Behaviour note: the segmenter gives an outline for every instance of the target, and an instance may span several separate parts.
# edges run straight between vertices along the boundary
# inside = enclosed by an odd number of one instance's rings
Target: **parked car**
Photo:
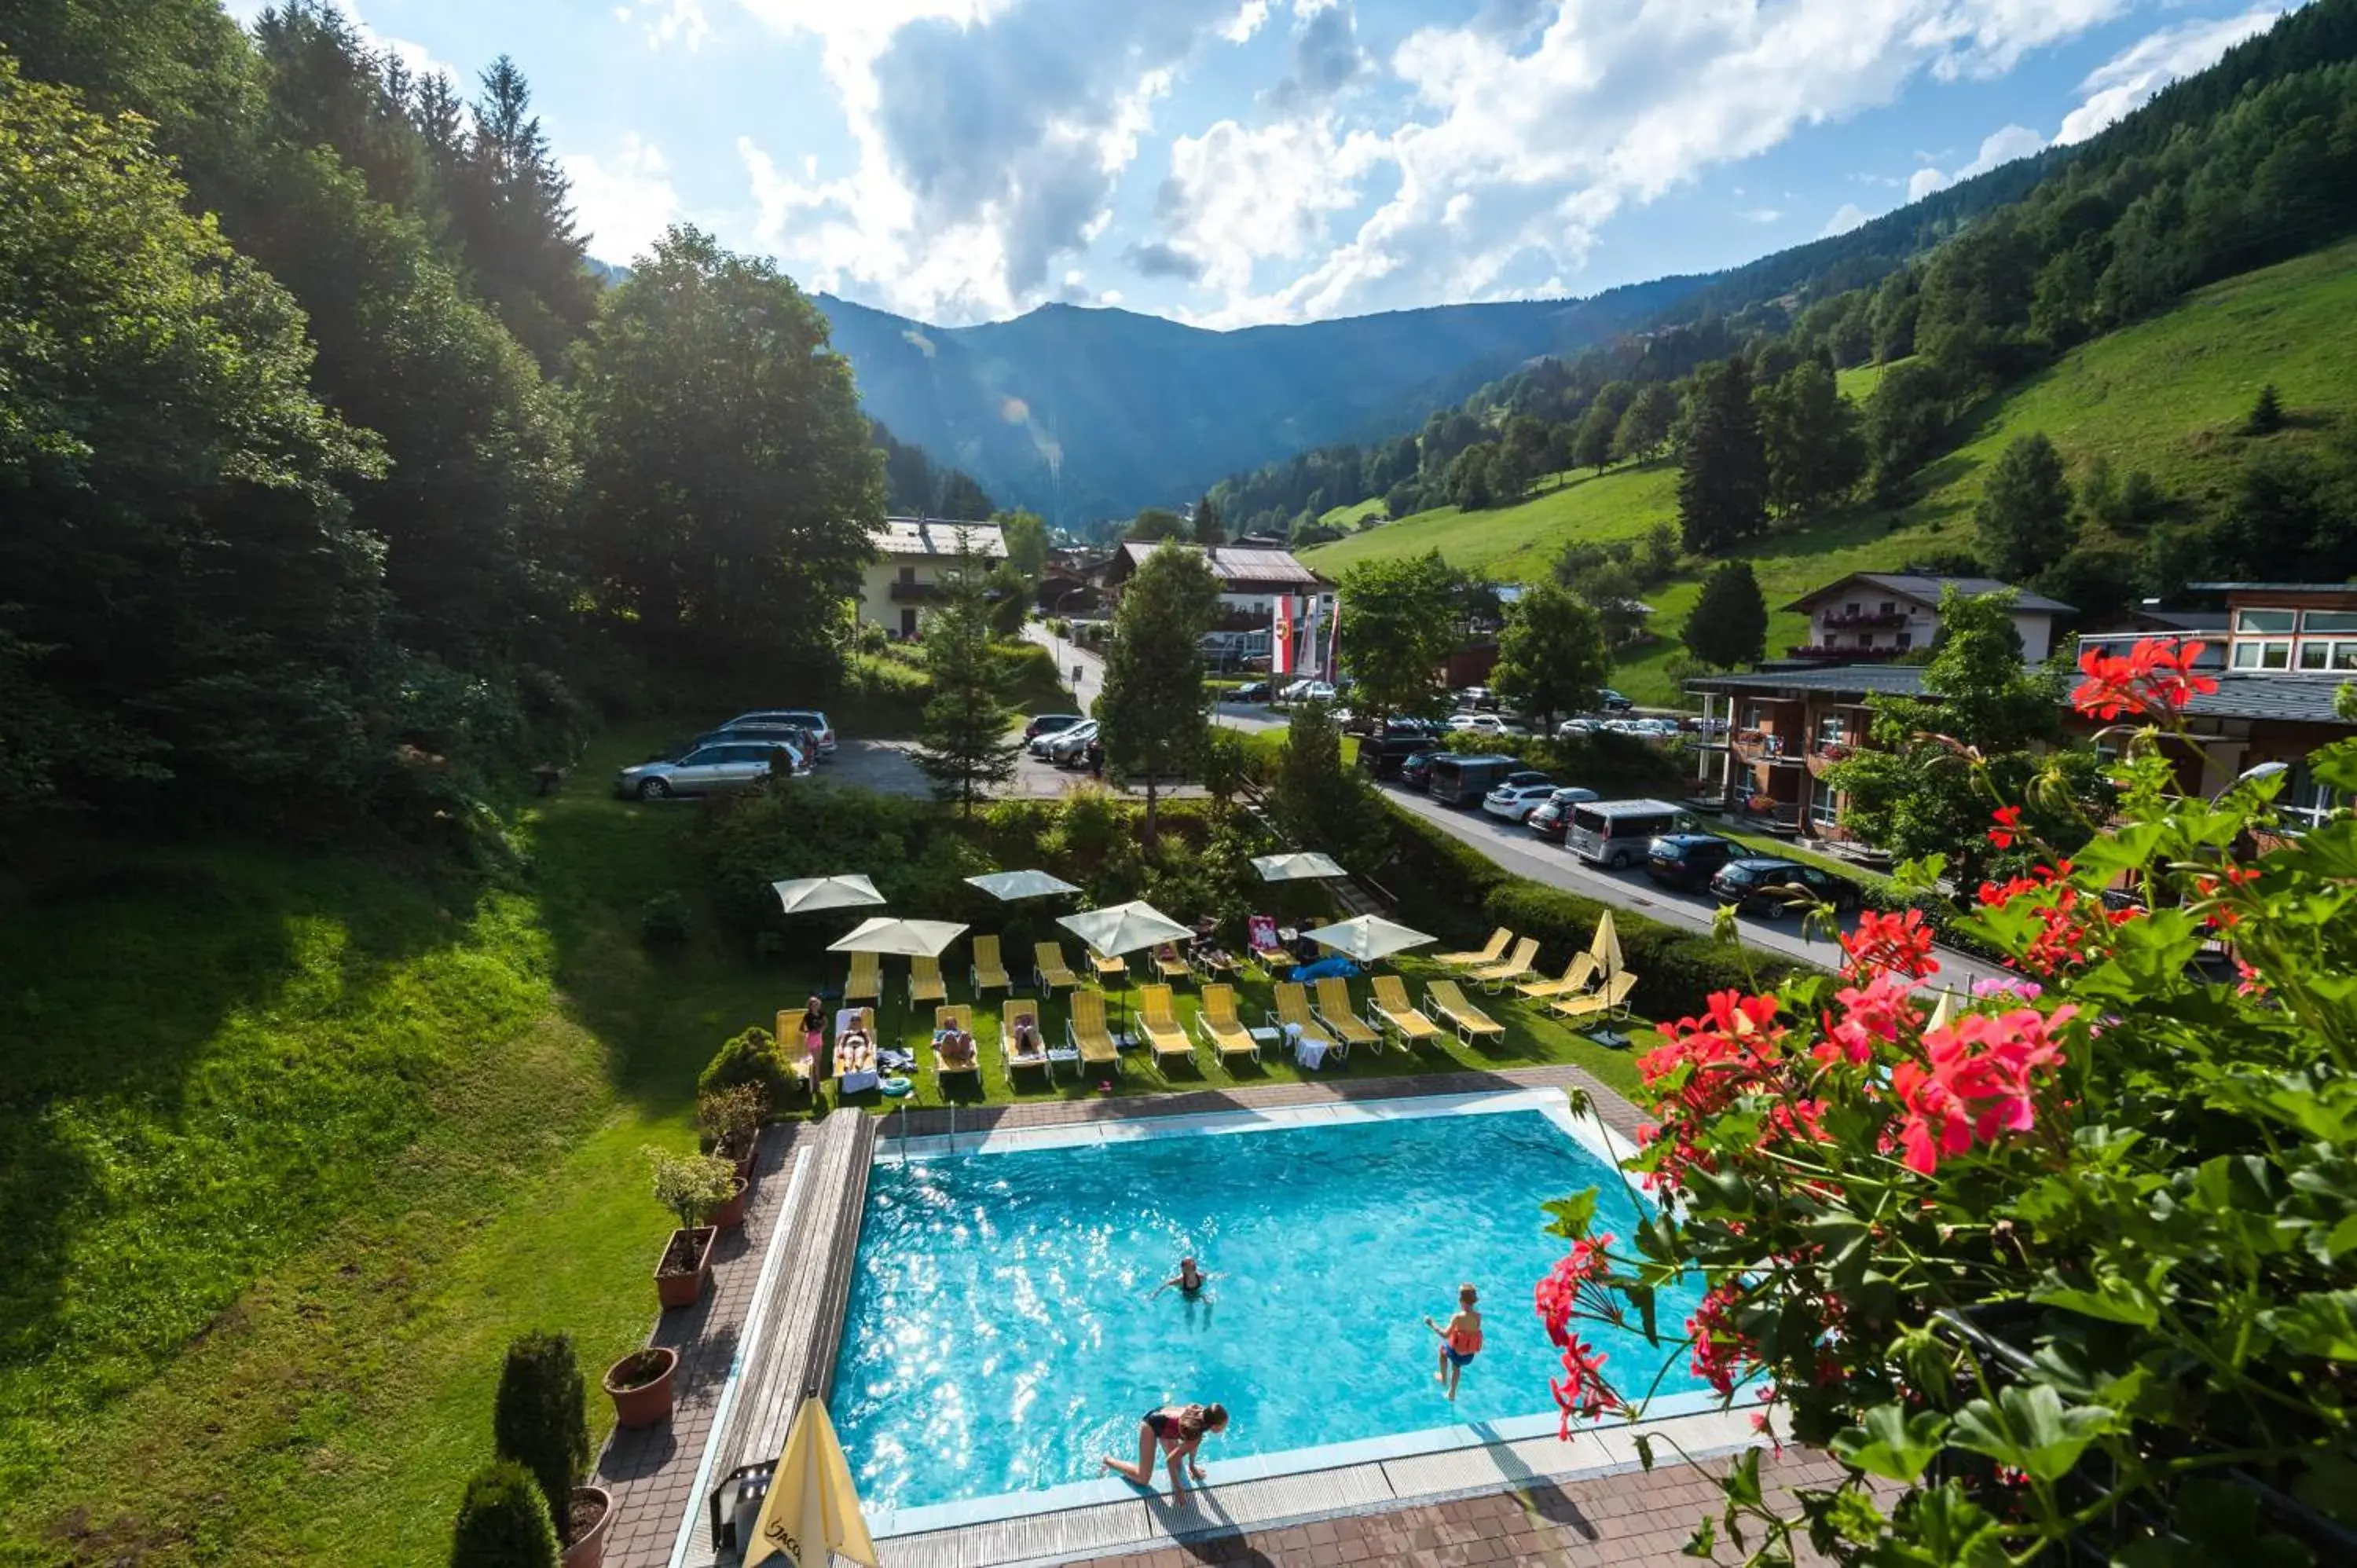
[[[808,729],[815,738],[820,757],[830,756],[837,749],[837,737],[825,714],[818,710],[759,710],[737,715],[718,726],[726,731],[747,726],[788,725]]]
[[[1473,733],[1491,736],[1523,736],[1529,734],[1527,727],[1510,722],[1495,713],[1459,712],[1449,716],[1447,726],[1453,731]]]
[[[1599,726],[1596,721],[1584,718],[1569,718],[1561,722],[1555,728],[1555,735],[1557,739],[1572,739],[1596,733]]]
[[[1606,688],[1599,691],[1598,696],[1598,705],[1600,711],[1617,714],[1631,712],[1634,705],[1632,700],[1612,689]]]
[[[614,785],[616,796],[653,801],[676,795],[696,795],[754,789],[768,779],[781,767],[789,775],[802,760],[790,743],[774,740],[752,740],[696,746],[672,759],[657,759],[619,769]]]
[[[1559,786],[1553,780],[1541,776],[1535,779],[1509,779],[1491,789],[1483,800],[1483,810],[1488,814],[1518,822],[1522,822],[1538,806],[1550,800]]]
[[[1419,792],[1428,790],[1435,758],[1448,754],[1437,749],[1421,749],[1411,753],[1402,759],[1396,775],[1403,787]]]
[[[1599,799],[1596,791],[1579,787],[1565,787],[1556,789],[1547,800],[1534,808],[1524,821],[1534,835],[1544,840],[1559,843],[1564,841],[1575,806]]]
[[[788,725],[747,725],[737,728],[716,730],[697,736],[688,746],[681,748],[682,753],[702,746],[756,740],[782,741],[791,746],[798,754],[797,769],[803,768],[818,752],[815,736],[804,727]]]
[[[1330,682],[1309,679],[1297,680],[1286,686],[1281,693],[1285,702],[1334,702],[1338,695],[1337,688]]]
[[[1086,764],[1088,746],[1099,737],[1100,726],[1096,721],[1091,720],[1044,737],[1046,758],[1057,767],[1077,767]]]
[[[1653,799],[1583,802],[1573,807],[1565,846],[1584,860],[1615,871],[1645,862],[1651,842],[1659,835],[1695,831],[1695,820],[1678,806]]]
[[[1674,833],[1655,837],[1649,845],[1645,869],[1650,878],[1662,886],[1689,890],[1706,888],[1718,871],[1741,854],[1740,847],[1730,841],[1706,833]]]
[[[1732,859],[1710,880],[1710,890],[1722,903],[1733,905],[1738,914],[1756,913],[1769,918],[1778,918],[1805,903],[1826,903],[1844,912],[1857,907],[1859,890],[1850,880],[1821,868],[1779,858],[1752,856]]]
[[[1502,755],[1470,755],[1443,752],[1436,756],[1428,771],[1427,795],[1445,805],[1460,809],[1480,803],[1491,790],[1518,773],[1527,772],[1517,758]]]
[[[1045,714],[1033,717],[1027,725],[1024,733],[1026,741],[1037,742],[1041,736],[1054,734],[1088,721],[1084,715],[1072,714]]]
[[[1271,700],[1272,692],[1270,683],[1265,680],[1247,682],[1234,690],[1229,696],[1228,701],[1242,703],[1265,703]]]
[[[1407,758],[1431,751],[1431,738],[1415,723],[1394,721],[1381,736],[1366,735],[1360,739],[1357,750],[1357,766],[1380,779],[1398,776]]]

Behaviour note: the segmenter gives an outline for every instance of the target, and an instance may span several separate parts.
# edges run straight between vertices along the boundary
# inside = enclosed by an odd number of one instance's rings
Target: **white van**
[[[1617,870],[1643,863],[1652,839],[1662,834],[1695,831],[1695,821],[1676,805],[1653,800],[1585,802],[1573,807],[1566,837],[1566,847],[1587,862]]]

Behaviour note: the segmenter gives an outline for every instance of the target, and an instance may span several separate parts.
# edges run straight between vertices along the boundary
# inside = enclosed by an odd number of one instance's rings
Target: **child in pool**
[[[1189,1255],[1180,1259],[1178,1273],[1157,1287],[1148,1300],[1155,1299],[1165,1291],[1177,1288],[1184,1299],[1190,1301],[1204,1299],[1204,1288],[1210,1276],[1200,1270],[1194,1258]]]
[[[1469,1283],[1459,1286],[1459,1309],[1444,1328],[1427,1315],[1423,1321],[1441,1337],[1437,1380],[1445,1387],[1449,1401],[1454,1401],[1462,1369],[1472,1361],[1482,1347],[1481,1316],[1477,1309],[1478,1294],[1474,1285]]]

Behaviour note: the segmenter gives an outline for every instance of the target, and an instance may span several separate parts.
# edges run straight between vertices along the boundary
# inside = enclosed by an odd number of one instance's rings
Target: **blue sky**
[[[673,220],[697,222],[734,247],[770,255],[804,285],[945,325],[1002,318],[1050,301],[1117,306],[1217,328],[1306,319],[1455,301],[1589,294],[1618,284],[1734,264],[1884,212],[1953,178],[2093,131],[2273,19],[2286,0],[339,0],[381,46],[467,81],[501,51],[524,68],[597,257],[626,263]]]

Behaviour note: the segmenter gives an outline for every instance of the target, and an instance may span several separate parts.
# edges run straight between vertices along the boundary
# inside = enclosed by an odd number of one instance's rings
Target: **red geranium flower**
[[[2195,672],[2194,664],[2207,646],[2200,641],[2180,643],[2144,638],[2125,656],[2107,654],[2093,646],[2082,650],[2080,670],[2084,678],[2072,693],[2072,703],[2079,713],[2111,722],[2126,714],[2145,714],[2181,710],[2197,695],[2216,693],[2216,680]]]

